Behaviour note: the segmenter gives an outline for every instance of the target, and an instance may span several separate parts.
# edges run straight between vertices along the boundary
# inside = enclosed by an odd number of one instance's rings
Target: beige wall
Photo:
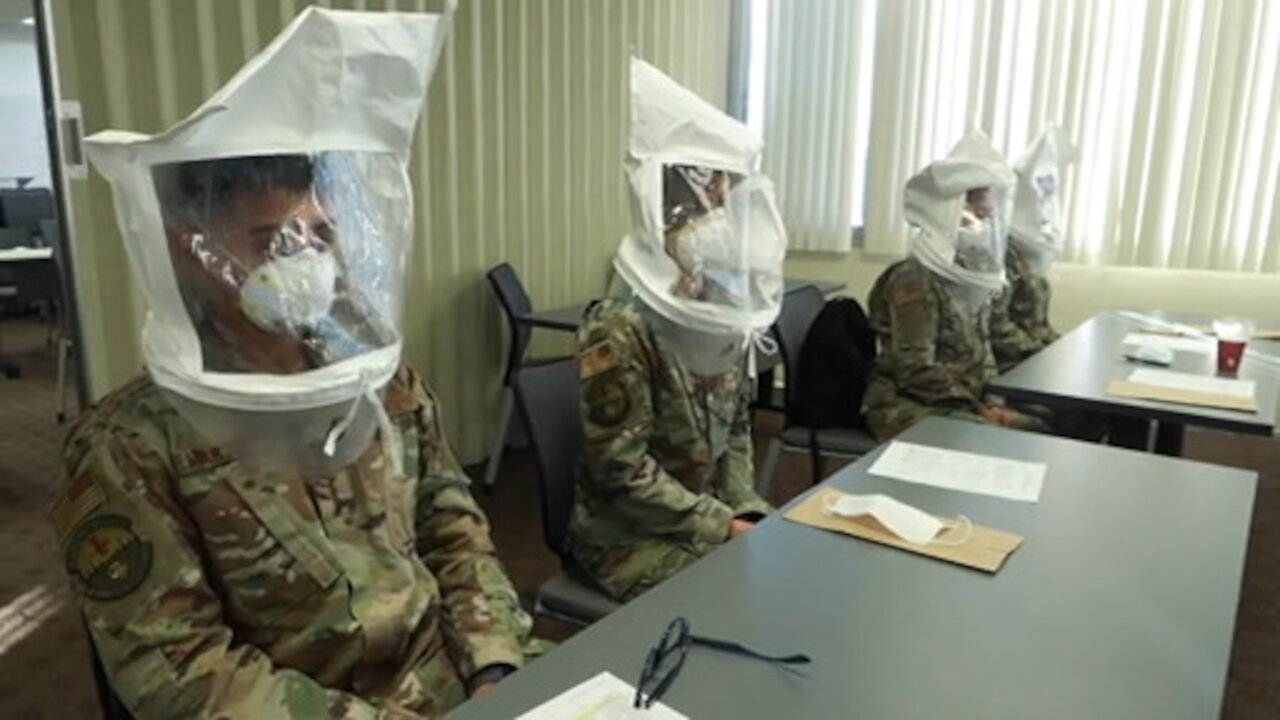
[[[1100,267],[1058,263],[1052,270],[1053,294],[1051,318],[1056,327],[1064,331],[1107,309],[1160,310],[1218,315],[1233,314],[1263,319],[1280,320],[1280,309],[1275,308],[1280,297],[1280,276],[1272,275],[1123,267]],[[820,253],[792,253],[787,259],[787,274],[792,277],[848,282],[847,294],[864,302],[877,277],[892,260],[855,252],[847,255]]]
[[[490,266],[507,259],[522,274],[537,306],[549,307],[588,299],[603,292],[609,258],[629,223],[620,170],[625,128],[625,62],[631,48],[721,107],[726,96],[730,0],[460,0],[453,33],[433,81],[411,162],[417,197],[417,245],[411,270],[406,327],[407,358],[424,373],[442,401],[453,442],[466,462],[480,459],[496,413],[504,338],[499,310],[482,275]],[[83,102],[86,133],[110,127],[155,133],[190,112],[307,3],[285,0],[52,0],[62,96]],[[94,173],[90,180],[71,183],[71,225],[93,397],[99,397],[136,374],[141,368],[137,341],[142,303],[132,289],[106,183]],[[360,9],[437,10],[443,0],[375,0],[318,4]],[[535,351],[567,350],[567,338],[535,339]]]

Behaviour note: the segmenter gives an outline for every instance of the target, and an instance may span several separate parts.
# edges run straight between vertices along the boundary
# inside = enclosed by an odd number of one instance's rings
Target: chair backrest
[[[523,420],[528,431],[538,467],[544,539],[549,547],[563,559],[567,557],[564,541],[574,500],[574,486],[577,462],[583,443],[580,409],[580,391],[576,357],[520,368],[515,375],[515,391]]]
[[[801,348],[810,328],[825,304],[824,296],[816,287],[809,285],[784,294],[779,316],[773,328],[777,339],[786,377],[784,406],[789,414],[795,403],[797,383],[793,379],[799,377],[799,360]]]
[[[827,302],[812,323],[800,349],[792,406],[786,410],[789,423],[815,429],[830,428],[865,428],[860,409],[870,375],[875,365],[876,355],[876,335],[865,312],[855,298],[843,297]]]
[[[60,228],[57,220],[51,218],[39,221],[39,234],[42,240],[42,245],[46,247],[59,247],[59,238]]]
[[[13,284],[16,288],[18,301],[29,302],[41,301],[60,304],[65,307],[62,282],[58,265],[55,258],[25,263],[13,276]]]
[[[509,263],[504,262],[490,269],[486,276],[492,286],[507,319],[511,339],[508,351],[508,360],[503,384],[510,384],[513,374],[522,361],[531,335],[531,330],[528,326],[515,322],[517,318],[532,312],[532,304],[527,292],[515,270]]]
[[[40,221],[54,217],[52,192],[46,188],[30,188],[28,189],[12,189],[0,191],[0,214],[6,226],[24,228],[30,233],[34,233],[37,229]]]

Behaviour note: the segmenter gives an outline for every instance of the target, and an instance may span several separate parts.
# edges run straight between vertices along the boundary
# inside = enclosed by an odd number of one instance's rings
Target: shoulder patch
[[[53,506],[51,517],[58,541],[63,541],[71,530],[78,522],[105,503],[105,492],[88,472],[76,476]]]
[[[66,547],[66,567],[87,598],[98,601],[110,601],[120,599],[137,589],[150,573],[153,558],[151,544],[141,540],[131,528],[132,523],[128,518],[117,514],[103,514],[91,518],[76,527]]]
[[[578,362],[580,378],[586,380],[618,366],[619,362],[618,356],[610,342],[606,340],[594,344],[581,351],[578,356]]]
[[[620,424],[630,415],[632,408],[632,400],[620,378],[614,376],[603,376],[591,380],[584,392],[584,398],[586,402],[588,418],[594,424],[601,427],[614,427]]]

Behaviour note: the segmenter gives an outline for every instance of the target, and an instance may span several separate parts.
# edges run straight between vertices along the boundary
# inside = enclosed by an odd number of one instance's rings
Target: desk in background
[[[693,648],[664,701],[691,718],[994,718],[1201,719],[1220,715],[1257,476],[1251,472],[952,420],[929,418],[902,434],[900,440],[1048,463],[1049,470],[1039,504],[1030,504],[903,483],[866,474],[879,449],[821,484],[855,492],[884,492],[940,515],[966,514],[976,523],[1025,535],[1025,542],[995,576],[793,523],[775,513],[754,529],[587,629],[497,686],[493,692],[450,713],[457,720],[514,717],[605,669],[635,685],[647,652],[672,616],[685,615],[697,634],[739,641],[763,652],[808,653],[814,660],[806,679],[759,662]]]
[[[1155,450],[1163,454],[1180,455],[1186,425],[1195,425],[1249,434],[1270,435],[1275,431],[1279,368],[1248,359],[1243,362],[1236,377],[1257,381],[1257,413],[1178,404],[1110,395],[1105,391],[1110,381],[1127,379],[1132,370],[1142,365],[1124,359],[1123,338],[1129,333],[1143,331],[1142,322],[1114,313],[1102,313],[1090,319],[1046,348],[995,379],[988,386],[989,390],[1010,400],[1101,413],[1112,417],[1157,423]],[[1176,351],[1171,370],[1213,376],[1216,372],[1216,354]],[[1192,324],[1207,320],[1194,316],[1160,315],[1161,319]],[[1145,449],[1146,433],[1142,432],[1133,444]],[[1250,346],[1262,349],[1262,345],[1251,341]],[[1266,342],[1266,346],[1280,347],[1278,343]]]

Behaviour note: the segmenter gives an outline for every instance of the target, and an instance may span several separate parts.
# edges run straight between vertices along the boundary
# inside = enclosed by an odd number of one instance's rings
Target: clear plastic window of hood
[[[776,245],[775,238],[753,237],[754,233],[776,233],[777,228],[767,195],[745,175],[726,170],[692,165],[669,164],[663,166],[663,208],[664,250],[680,269],[670,293],[685,299],[747,311],[777,306],[784,288],[780,268],[768,251]]]
[[[291,374],[325,367],[397,342],[402,314],[404,258],[411,235],[408,219],[409,187],[402,168],[391,154],[362,152],[325,152],[313,154],[242,156],[156,165],[150,170],[161,208],[170,258],[183,303],[199,338],[205,372]]]

